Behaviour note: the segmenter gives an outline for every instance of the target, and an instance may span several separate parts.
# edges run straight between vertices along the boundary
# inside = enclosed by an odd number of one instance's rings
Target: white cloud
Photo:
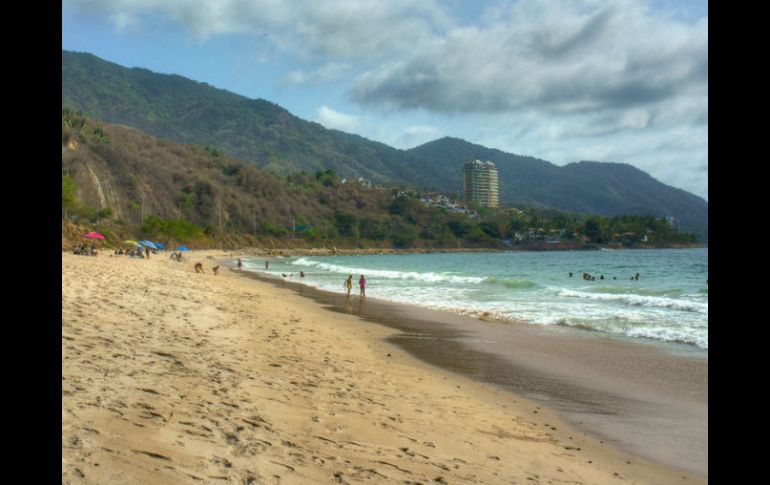
[[[289,73],[284,80],[284,83],[296,85],[305,84],[316,84],[338,80],[342,76],[351,69],[351,65],[348,63],[331,62],[323,65],[313,70],[308,70],[298,69]]]
[[[254,36],[283,51],[292,63],[310,59],[312,66],[300,65],[282,79],[283,84],[307,86],[353,79],[346,89],[351,101],[379,113],[399,113],[405,123],[387,129],[387,140],[404,149],[440,136],[459,118],[471,119],[465,131],[450,134],[469,141],[562,164],[585,158],[632,163],[662,181],[707,197],[708,133],[708,18],[696,19],[707,7],[686,12],[660,10],[661,2],[636,0],[500,0],[492,3],[474,23],[452,17],[454,2],[435,0],[360,0],[356,1],[318,0],[65,0],[64,4],[107,17],[118,29],[134,28],[151,16],[165,16],[183,25],[192,36],[201,41],[222,35],[241,34]],[[359,118],[323,106],[317,110],[317,121],[326,127],[359,132],[364,126]],[[369,132],[380,133],[386,129],[369,124]]]
[[[487,24],[449,29],[439,42],[414,46],[413,55],[379,64],[358,77],[350,89],[350,97],[361,104],[399,109],[424,109],[442,113],[483,112],[492,113],[533,109],[555,114],[632,108],[660,104],[694,90],[702,92],[707,84],[707,22],[688,26],[658,17],[644,9],[640,3],[623,0],[600,2],[577,2],[520,0],[487,16]]]
[[[434,32],[449,26],[449,18],[438,0],[362,0],[341,2],[337,0],[171,0],[65,0],[67,6],[78,6],[82,11],[108,14],[124,22],[129,20],[136,21],[144,16],[165,15],[180,23],[198,40],[205,40],[215,36],[230,34],[266,35],[269,40],[280,47],[303,57],[333,56],[344,59],[380,58],[396,52],[406,52],[430,39]]]
[[[329,107],[324,105],[318,109],[316,121],[325,127],[331,129],[336,129],[347,132],[354,132],[359,126],[359,119],[356,117],[351,115],[336,111]]]

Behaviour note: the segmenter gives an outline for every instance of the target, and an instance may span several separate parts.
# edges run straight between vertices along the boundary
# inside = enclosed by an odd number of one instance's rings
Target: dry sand
[[[176,263],[159,254],[146,261],[123,257],[62,255],[62,482],[73,484],[178,484],[182,483],[291,484],[353,483],[396,484],[526,484],[644,484],[705,483],[704,479],[632,457],[564,424],[552,413],[528,401],[429,366],[384,341],[395,330],[343,314],[334,313],[285,289],[245,278],[223,267],[217,276],[210,271],[221,251],[187,253],[188,262]],[[193,262],[203,261],[205,274],[194,273]]]

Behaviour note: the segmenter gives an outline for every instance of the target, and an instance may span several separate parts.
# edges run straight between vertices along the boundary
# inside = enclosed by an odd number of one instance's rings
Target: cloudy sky
[[[581,160],[630,163],[659,180],[708,199],[708,9],[706,0],[254,0],[64,0],[62,6],[62,48],[92,54],[121,65],[180,75],[246,96],[275,102],[301,118],[400,148],[408,148],[449,135],[512,153],[537,157],[561,165]]]

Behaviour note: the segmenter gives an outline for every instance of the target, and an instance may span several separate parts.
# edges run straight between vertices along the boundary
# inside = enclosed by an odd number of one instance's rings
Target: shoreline
[[[228,255],[220,251],[194,251],[183,264],[159,255],[148,260],[62,255],[62,483],[167,485],[229,481],[235,483],[472,483],[488,485],[514,482],[596,484],[706,483],[704,478],[624,453],[565,424],[548,409],[423,362],[386,340],[400,333],[386,326],[362,321],[358,316],[330,312],[314,301],[267,283],[247,279],[223,267],[217,276],[210,268]],[[197,274],[192,267],[194,262],[203,261],[205,274]]]
[[[421,361],[549,407],[569,424],[600,438],[629,453],[708,477],[707,431],[708,356],[692,352],[670,352],[657,347],[573,328],[544,327],[520,322],[498,323],[463,315],[367,297],[365,305],[357,306],[356,297],[346,309],[344,295],[314,288],[295,280],[282,279],[256,271],[246,271],[239,274],[291,290],[320,304],[329,311],[355,314],[366,321],[396,329],[399,333],[386,339]],[[648,374],[621,370],[628,364],[644,369]],[[513,350],[527,353],[526,357],[512,359],[506,355]],[[489,339],[492,335],[505,343],[490,346]],[[469,366],[455,359],[459,355],[469,362]],[[526,348],[518,341],[526,341],[530,348]],[[479,332],[478,325],[489,327]],[[572,353],[566,360],[562,353]]]
[[[406,248],[339,248],[335,247],[311,248],[293,248],[289,247],[281,248],[258,248],[252,247],[232,249],[216,249],[196,250],[215,252],[228,253],[230,257],[241,256],[245,257],[256,256],[264,257],[299,256],[342,256],[388,254],[422,254],[445,253],[490,252],[538,252],[561,251],[640,250],[675,249],[708,249],[708,244],[675,245],[655,246],[644,246],[630,247],[611,245],[588,245],[563,247],[542,245],[524,247],[490,248],[474,248],[470,247],[450,248],[432,248],[428,247]]]

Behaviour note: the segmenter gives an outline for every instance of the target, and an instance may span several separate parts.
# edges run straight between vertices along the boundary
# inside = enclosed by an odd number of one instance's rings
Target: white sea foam
[[[700,256],[695,252],[670,251],[614,251],[547,254],[534,253],[498,254],[458,254],[310,257],[272,259],[269,272],[280,277],[281,273],[297,275],[300,269],[307,275],[300,282],[339,294],[344,291],[342,282],[348,274],[365,274],[369,283],[366,293],[372,297],[503,322],[513,320],[543,325],[562,325],[635,338],[653,339],[664,342],[683,342],[708,350],[708,292],[702,267],[693,275],[686,265],[672,266],[678,257],[686,261]],[[580,271],[584,268],[609,275],[608,281],[589,284],[569,278],[565,270]],[[644,280],[632,283],[614,279],[614,275],[632,274],[638,271],[645,276]],[[263,260],[253,265],[256,271],[262,272]]]
[[[335,273],[344,274],[364,274],[368,276],[397,280],[414,280],[434,283],[439,282],[462,283],[480,283],[485,279],[480,277],[470,277],[458,276],[429,272],[424,273],[377,269],[346,266],[318,261],[308,258],[299,258],[291,263],[296,266],[312,267]]]
[[[633,294],[616,294],[586,292],[564,289],[560,291],[559,296],[609,302],[615,302],[633,306],[656,307],[684,311],[704,313],[708,314],[708,303],[653,296],[645,296]]]
[[[700,335],[669,328],[651,327],[641,327],[643,328],[631,329],[625,334],[631,337],[641,337],[650,338],[663,341],[672,342],[678,342],[692,344],[704,349],[708,349],[708,340],[707,335]]]
[[[708,339],[706,330],[683,327],[674,327],[659,325],[654,326],[637,321],[633,321],[626,318],[605,319],[601,320],[589,319],[559,318],[557,324],[570,327],[628,336],[638,338],[647,338],[667,342],[674,342],[692,344],[704,349],[708,349]]]

